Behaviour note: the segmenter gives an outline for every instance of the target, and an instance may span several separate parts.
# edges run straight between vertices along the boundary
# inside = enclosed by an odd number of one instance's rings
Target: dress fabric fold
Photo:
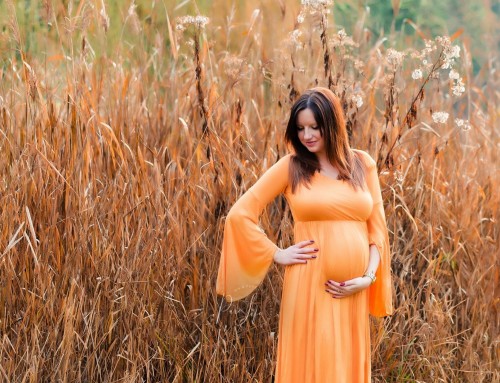
[[[369,313],[375,316],[386,316],[392,313],[392,286],[390,270],[390,247],[381,193],[375,161],[364,151],[352,150],[364,160],[366,171],[366,186],[355,190],[346,182],[315,173],[308,187],[300,184],[292,195],[288,179],[291,154],[286,155],[266,171],[260,179],[233,205],[226,219],[222,249],[217,281],[217,292],[230,301],[238,300],[250,294],[263,280],[278,248],[257,225],[263,208],[282,192],[290,207],[294,220],[294,243],[312,239],[316,241],[310,246],[319,248],[316,259],[286,267],[281,301],[278,340],[278,357],[275,378],[277,383],[312,382],[371,382],[370,355]],[[340,282],[363,275],[368,264],[370,244],[375,244],[380,254],[380,263],[376,273],[377,281],[367,289],[345,298],[335,299],[325,291],[325,282],[330,279]]]

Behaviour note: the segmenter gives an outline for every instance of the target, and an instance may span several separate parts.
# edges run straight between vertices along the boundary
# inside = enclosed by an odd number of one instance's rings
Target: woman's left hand
[[[333,298],[343,298],[349,296],[365,289],[369,287],[371,283],[371,279],[367,277],[358,277],[353,279],[342,282],[338,282],[331,280],[329,280],[325,283],[326,291],[331,294]]]

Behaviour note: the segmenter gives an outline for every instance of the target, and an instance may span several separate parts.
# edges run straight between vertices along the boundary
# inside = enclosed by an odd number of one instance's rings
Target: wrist
[[[363,277],[369,278],[370,280],[370,285],[374,283],[376,281],[376,277],[374,272],[372,271],[368,271],[364,273]]]
[[[277,248],[273,256],[273,261],[276,262],[277,260],[277,256],[278,258],[279,254],[282,250],[281,248]]]

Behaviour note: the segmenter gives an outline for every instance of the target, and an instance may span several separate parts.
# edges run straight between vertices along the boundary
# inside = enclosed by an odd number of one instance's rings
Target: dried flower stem
[[[200,116],[203,120],[202,131],[202,138],[208,133],[208,112],[205,103],[204,98],[204,93],[203,88],[201,82],[202,76],[202,72],[200,56],[199,32],[195,33],[194,44],[194,51],[195,67],[196,87],[198,96],[198,100],[200,108]]]
[[[439,70],[442,64],[442,59],[444,50],[441,50],[439,57],[434,63],[431,69],[419,89],[416,95],[413,99],[403,119],[403,123],[397,125],[398,131],[397,137],[392,142],[382,162],[379,156],[377,163],[380,172],[382,165],[389,168],[393,165],[392,157],[392,153],[397,143],[402,136],[402,129],[406,126],[411,129],[413,121],[415,120],[417,111],[417,102],[422,101],[424,97],[424,89],[435,71]],[[390,109],[390,113],[392,116],[392,106],[391,102],[395,102],[392,96],[392,90],[394,87],[394,78],[391,87],[391,96],[389,104],[391,105]],[[388,124],[388,116],[386,116],[386,131]],[[382,147],[387,141],[382,140]]]
[[[320,24],[321,30],[321,34],[320,36],[322,44],[323,50],[324,75],[328,82],[328,87],[331,88],[335,84],[332,77],[331,66],[332,68],[331,61],[331,57],[329,47],[328,45],[327,22],[325,13],[321,13],[321,18]]]

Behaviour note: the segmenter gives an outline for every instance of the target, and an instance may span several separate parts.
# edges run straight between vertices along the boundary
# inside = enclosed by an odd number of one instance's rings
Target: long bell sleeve
[[[379,180],[375,161],[368,155],[366,156],[367,173],[366,181],[373,200],[373,209],[367,221],[368,235],[370,245],[375,244],[380,254],[380,262],[376,274],[376,281],[369,288],[369,309],[371,315],[381,317],[392,314],[393,310],[392,299],[392,283],[390,267],[391,260],[389,238]]]
[[[216,289],[217,293],[224,296],[229,302],[241,299],[247,296],[261,283],[273,261],[274,254],[279,249],[277,245],[273,243],[259,226],[259,217],[265,207],[277,196],[285,190],[288,184],[288,180],[290,155],[286,155],[266,171],[258,181],[237,200],[230,210],[225,221],[223,240]]]

